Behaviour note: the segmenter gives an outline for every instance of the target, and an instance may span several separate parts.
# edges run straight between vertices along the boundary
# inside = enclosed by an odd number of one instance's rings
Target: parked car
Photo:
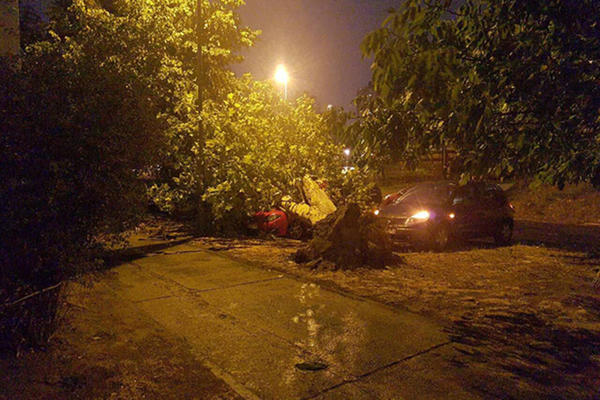
[[[253,217],[253,222],[250,227],[265,233],[271,233],[282,237],[287,235],[288,231],[288,217],[284,211],[274,209],[269,211],[263,211],[255,213]]]
[[[439,250],[445,249],[452,240],[492,236],[499,245],[511,243],[514,221],[514,209],[503,191],[498,185],[484,182],[474,182],[461,186],[445,181],[418,184],[403,191],[381,206],[374,213],[380,218],[385,220],[388,232],[394,240],[401,240]]]
[[[249,230],[260,232],[267,234],[272,234],[279,237],[288,237],[294,239],[306,239],[310,235],[312,227],[309,221],[300,218],[292,214],[288,214],[280,210],[275,209],[268,211],[263,211],[255,213],[252,217],[248,226]]]

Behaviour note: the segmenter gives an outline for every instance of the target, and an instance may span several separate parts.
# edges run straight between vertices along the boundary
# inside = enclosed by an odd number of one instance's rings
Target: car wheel
[[[498,230],[494,235],[494,239],[497,245],[506,245],[510,243],[512,239],[513,229],[513,220],[503,220]]]
[[[450,243],[451,239],[450,231],[448,225],[442,224],[437,227],[431,232],[430,241],[430,247],[435,251],[442,251],[448,248]]]

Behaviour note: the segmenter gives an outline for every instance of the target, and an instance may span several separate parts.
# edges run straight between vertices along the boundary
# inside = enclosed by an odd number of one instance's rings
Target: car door
[[[484,189],[484,192],[482,196],[482,203],[484,210],[482,224],[483,222],[483,230],[490,234],[495,232],[500,224],[504,214],[503,210],[506,204],[506,199],[502,192],[502,189],[496,185],[492,184],[487,184]]]
[[[455,215],[454,222],[454,229],[457,234],[464,237],[470,237],[477,236],[479,231],[481,230],[481,215],[482,211],[480,201],[478,201],[478,194],[475,185],[467,184],[456,189],[453,194],[451,200],[451,204],[452,210]]]

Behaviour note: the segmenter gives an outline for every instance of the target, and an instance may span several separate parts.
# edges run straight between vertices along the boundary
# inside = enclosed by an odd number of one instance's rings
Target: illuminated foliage
[[[239,229],[249,213],[275,206],[285,193],[301,200],[295,185],[307,173],[328,181],[337,200],[360,196],[352,189],[366,178],[362,171],[342,175],[341,149],[333,144],[325,131],[322,117],[313,110],[312,100],[304,97],[289,105],[268,83],[256,82],[250,77],[236,78],[227,66],[240,60],[238,49],[252,45],[258,33],[241,26],[237,12],[242,0],[213,0],[203,2],[202,71],[198,59],[195,0],[154,1],[150,0],[105,1],[59,0],[52,9],[50,26],[37,42],[34,38],[24,51],[21,70],[2,69],[1,100],[0,115],[4,130],[0,139],[0,194],[3,200],[0,216],[3,222],[0,233],[0,287],[19,280],[40,287],[64,277],[98,241],[132,226],[147,204],[148,185],[153,202],[171,212],[190,210],[204,215],[203,223],[222,230],[228,225]],[[197,77],[200,73],[205,108],[200,119]]]
[[[216,229],[230,229],[241,228],[245,219],[254,212],[277,207],[282,197],[288,195],[296,201],[303,201],[299,188],[300,180],[307,174],[328,182],[330,190],[337,201],[344,201],[361,195],[353,189],[364,183],[366,177],[360,170],[350,176],[341,173],[344,162],[341,146],[335,145],[326,132],[323,116],[313,110],[314,100],[303,96],[291,104],[281,98],[280,91],[267,82],[256,82],[248,75],[238,79],[231,78],[231,91],[223,101],[209,101],[205,104],[203,116],[207,135],[205,145],[206,177],[203,183],[197,158],[201,152],[201,143],[196,135],[197,120],[172,124],[169,132],[175,143],[182,143],[191,138],[184,146],[178,146],[177,156],[170,169],[177,174],[169,173],[163,181],[150,188],[154,199],[162,208],[169,211],[193,209],[202,201],[209,205]]]
[[[408,123],[404,128],[404,135],[408,135],[416,146],[426,149],[446,141],[458,150],[463,172],[469,174],[486,174],[503,177],[515,175],[534,176],[561,186],[567,182],[590,181],[600,187],[600,84],[600,28],[596,18],[600,11],[598,0],[526,2],[515,0],[422,1],[408,0],[388,16],[382,27],[365,38],[363,48],[365,55],[373,57],[373,83],[388,108],[401,115]]]
[[[398,107],[398,103],[390,104],[371,90],[365,88],[354,101],[357,113],[352,124],[347,128],[348,136],[352,138],[356,152],[355,156],[359,165],[366,165],[375,170],[383,170],[385,166],[402,160],[408,168],[414,168],[426,151],[425,146],[420,146],[419,142],[415,137],[415,132],[419,126],[419,122],[413,113]]]
[[[2,65],[0,120],[4,129],[0,138],[0,193],[1,199],[0,288],[23,281],[40,288],[64,277],[71,268],[80,264],[81,256],[95,244],[99,235],[119,233],[134,223],[146,204],[146,186],[141,177],[177,150],[167,135],[176,114],[195,101],[197,57],[194,10],[195,1],[156,2],[148,0],[114,1],[108,12],[89,1],[56,1],[51,11],[52,20],[41,41],[32,41],[24,52],[20,71]],[[233,52],[251,44],[256,34],[240,26],[235,10],[243,3],[238,0],[214,0],[204,3],[206,20],[204,38],[206,96],[215,99],[226,94],[231,76],[225,66],[240,59]]]

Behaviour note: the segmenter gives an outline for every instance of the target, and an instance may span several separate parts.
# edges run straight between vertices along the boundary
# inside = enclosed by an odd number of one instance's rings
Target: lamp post
[[[279,83],[284,85],[284,98],[287,102],[287,85],[289,80],[289,76],[284,65],[280,64],[277,68],[275,74],[275,80]]]

